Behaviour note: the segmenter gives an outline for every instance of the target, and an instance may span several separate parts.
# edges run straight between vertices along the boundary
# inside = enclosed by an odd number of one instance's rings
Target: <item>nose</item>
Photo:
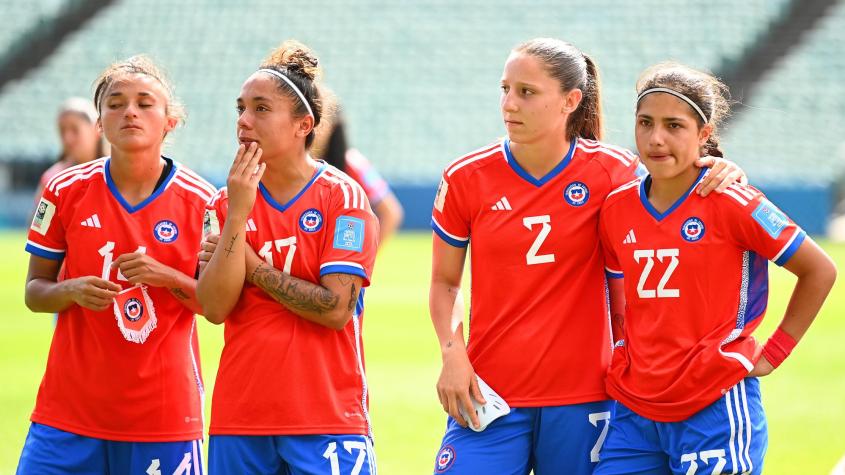
[[[501,108],[503,112],[518,112],[518,107],[515,99],[512,95],[510,90],[506,92],[502,90],[501,97]]]
[[[664,135],[665,132],[663,128],[664,127],[656,126],[652,128],[651,132],[649,135],[649,145],[656,146],[661,146],[665,144]]]
[[[248,111],[244,111],[238,116],[237,125],[238,129],[244,128],[245,129],[251,129],[251,117]]]
[[[137,117],[138,113],[138,105],[132,102],[130,102],[125,109],[125,110],[124,114],[126,118],[133,118]]]

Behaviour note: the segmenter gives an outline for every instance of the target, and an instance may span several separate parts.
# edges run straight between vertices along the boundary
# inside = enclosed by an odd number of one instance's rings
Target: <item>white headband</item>
[[[264,68],[257,71],[268,73],[277,77],[281,79],[291,87],[305,106],[307,110],[309,115],[316,120],[310,105],[303,94],[297,86],[285,75],[275,70],[271,69]]]
[[[705,124],[709,122],[706,116],[700,107],[695,102],[685,95],[672,89],[661,87],[657,87],[644,90],[637,98],[637,105],[643,97],[652,93],[661,92],[670,94],[688,103],[698,114],[702,119]]]

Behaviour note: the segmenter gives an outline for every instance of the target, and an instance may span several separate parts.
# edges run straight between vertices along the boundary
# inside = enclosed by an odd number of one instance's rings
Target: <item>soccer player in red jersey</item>
[[[602,137],[598,73],[595,62],[572,45],[556,39],[535,39],[517,46],[507,59],[501,82],[501,110],[508,137],[456,160],[446,167],[435,201],[432,220],[434,232],[430,311],[442,350],[443,365],[437,388],[442,406],[451,416],[435,465],[436,473],[559,474],[591,474],[607,430],[613,404],[605,392],[604,377],[611,358],[611,341],[603,258],[598,240],[598,217],[602,202],[612,189],[635,178],[639,158],[623,149],[596,141]],[[467,422],[478,427],[472,399],[483,404],[476,374],[514,409],[477,434],[466,427]],[[460,296],[461,270],[471,241],[471,334],[466,345],[463,333],[463,304]],[[734,170],[718,164],[724,175],[713,173],[704,191],[735,181]],[[466,422],[460,412],[463,407],[472,420]]]
[[[164,137],[177,126],[182,114],[168,81],[150,59],[136,56],[109,66],[96,82],[95,102],[100,113],[99,124],[111,147],[112,155],[64,170],[46,185],[29,232],[26,250],[31,253],[26,289],[26,305],[33,311],[60,314],[17,473],[201,473],[203,386],[199,368],[194,313],[200,309],[195,296],[195,275],[205,206],[216,190],[192,171],[160,154]],[[64,264],[63,279],[56,276]]]
[[[361,187],[338,169],[310,157],[308,151],[323,110],[316,80],[317,60],[305,45],[291,41],[283,43],[244,83],[238,101],[237,133],[240,145],[226,184],[208,208],[208,232],[221,234],[199,282],[198,293],[208,320],[225,324],[225,342],[213,396],[208,470],[220,473],[375,473],[362,346],[363,288],[369,285],[377,246],[378,222]]]
[[[712,76],[678,64],[664,63],[648,69],[637,83],[636,143],[649,175],[614,190],[601,207],[600,232],[609,274],[624,278],[626,311],[607,380],[607,392],[618,401],[596,474],[762,473],[767,434],[757,377],[767,375],[783,362],[814,320],[835,280],[836,270],[831,260],[801,229],[754,187],[734,183],[721,194],[705,199],[693,193],[708,173],[692,165],[701,155],[720,155],[716,128],[728,109],[724,86]],[[751,335],[766,313],[768,290],[767,262],[771,260],[790,271],[798,278],[781,324],[764,346]]]

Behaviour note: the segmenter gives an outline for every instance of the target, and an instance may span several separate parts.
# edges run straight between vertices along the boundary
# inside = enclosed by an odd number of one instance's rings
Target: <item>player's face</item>
[[[237,101],[238,118],[237,123],[237,136],[239,143],[248,144],[256,141],[263,152],[261,161],[268,161],[279,156],[286,156],[304,148],[304,141],[311,129],[311,117],[294,117],[295,107],[290,98],[280,93],[277,80],[267,73],[256,72],[244,83]]]
[[[102,104],[100,122],[105,137],[115,150],[126,152],[135,152],[152,148],[160,148],[166,134],[175,127],[177,120],[167,116],[167,94],[163,87],[156,79],[144,74],[130,74],[116,81],[106,92]]]
[[[638,151],[644,164],[654,179],[664,179],[676,177],[685,173],[695,172],[694,162],[700,155],[701,146],[705,143],[712,129],[709,125],[700,128],[695,113],[688,104],[670,94],[662,93],[653,93],[646,96],[640,101],[637,112],[635,132]]]
[[[81,163],[95,158],[99,136],[99,132],[96,125],[78,113],[72,112],[65,112],[59,116],[58,124],[63,156],[68,157],[75,163]]]
[[[559,81],[549,75],[542,62],[535,57],[524,53],[513,52],[506,62],[501,80],[501,98],[500,103],[503,120],[511,142],[527,144],[554,137],[564,141],[565,137],[567,119],[580,103],[582,92],[576,89],[563,93]]]

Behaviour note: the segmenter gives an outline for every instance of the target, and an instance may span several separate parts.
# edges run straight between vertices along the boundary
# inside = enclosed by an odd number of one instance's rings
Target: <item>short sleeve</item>
[[[761,193],[754,188],[734,185],[726,190],[727,198],[735,201],[740,204],[732,216],[734,236],[740,246],[755,252],[780,266],[784,265],[798,249],[806,237],[806,233],[784,213],[772,203]]]
[[[604,259],[605,267],[605,274],[607,278],[616,279],[623,278],[624,276],[618,259],[613,248],[607,229],[607,221],[604,217],[608,214],[604,212],[604,206],[599,218],[599,231],[600,245]]]
[[[469,204],[459,181],[447,171],[443,175],[438,187],[433,207],[431,225],[435,233],[447,243],[455,247],[465,247],[469,244],[470,232]]]
[[[374,214],[369,210],[370,206],[346,207],[343,198],[336,197],[331,204],[332,212],[327,222],[327,231],[323,250],[320,261],[320,276],[335,273],[341,273],[360,276],[364,280],[363,287],[369,286],[378,246],[378,221]]]
[[[54,260],[63,260],[65,256],[67,247],[64,226],[59,216],[60,204],[60,197],[47,187],[45,187],[35,211],[29,231],[25,250],[33,255]]]

